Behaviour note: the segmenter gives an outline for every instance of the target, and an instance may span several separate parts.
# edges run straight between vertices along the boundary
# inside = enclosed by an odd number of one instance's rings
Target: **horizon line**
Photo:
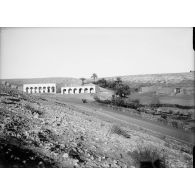
[[[152,75],[156,75],[171,74],[177,74],[192,73],[195,71],[193,70],[188,71],[190,72],[175,72],[159,73],[153,73],[139,74],[135,74],[123,75],[119,76],[119,75],[112,76],[98,77],[99,78],[107,78],[118,77],[133,76],[137,76]],[[65,77],[61,76],[53,76],[49,77],[33,77],[29,78],[31,77],[25,78],[27,77],[23,78],[22,77],[20,78],[0,78],[0,80],[5,80],[10,79],[8,80],[17,79],[53,79],[51,78],[56,79],[60,78],[73,79],[81,79],[79,78],[92,79],[89,77],[90,78],[84,77],[69,77],[63,76]]]

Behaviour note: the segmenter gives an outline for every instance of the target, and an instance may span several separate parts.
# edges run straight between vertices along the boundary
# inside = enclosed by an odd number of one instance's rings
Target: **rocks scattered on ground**
[[[57,104],[55,98],[51,99],[46,96],[42,97],[41,95],[33,96],[22,93],[15,90],[1,86],[0,101],[0,166],[5,167],[89,167],[118,168],[135,167],[133,161],[132,157],[128,155],[128,151],[134,152],[139,144],[143,145],[147,142],[158,148],[165,148],[168,155],[169,153],[169,167],[192,167],[192,154],[188,145],[181,147],[180,143],[171,143],[170,141],[153,137],[148,135],[143,132],[134,130],[134,129],[126,126],[122,126],[118,129],[115,128],[114,132],[109,133],[112,128],[114,123],[97,118],[93,113],[90,114],[82,111],[78,111],[76,107],[74,107],[58,102]]]

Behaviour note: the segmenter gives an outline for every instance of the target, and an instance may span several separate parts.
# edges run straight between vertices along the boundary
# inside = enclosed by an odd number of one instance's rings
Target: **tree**
[[[93,73],[91,77],[92,78],[94,79],[94,83],[95,81],[98,77],[96,73]]]
[[[116,84],[118,85],[122,84],[122,81],[120,77],[117,77],[115,81]]]
[[[82,85],[84,85],[84,81],[87,79],[84,78],[80,78],[81,82],[82,80]]]
[[[124,98],[128,96],[129,94],[130,96],[130,87],[127,85],[119,85],[117,86],[116,87],[116,92],[115,90],[116,95],[119,95],[119,97]]]
[[[100,79],[95,83],[101,87],[105,88],[109,86],[107,86],[107,81],[106,81],[104,78]]]

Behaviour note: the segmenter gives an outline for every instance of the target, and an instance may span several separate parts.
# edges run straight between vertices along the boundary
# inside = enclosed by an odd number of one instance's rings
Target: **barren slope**
[[[194,73],[192,72],[188,72],[186,73],[176,73],[158,74],[154,74],[138,75],[134,75],[120,76],[122,80],[129,83],[138,84],[145,84],[145,85],[149,84],[166,85],[173,85],[177,84],[186,85],[192,86],[194,81]],[[107,79],[114,80],[112,79],[116,79],[116,77],[108,77]]]
[[[124,125],[98,117],[92,111],[91,113],[80,110],[76,107],[72,106],[54,98],[50,98],[42,95],[33,96],[24,94],[1,86],[0,99],[0,164],[3,167],[139,167],[140,163],[135,159],[139,159],[139,147],[151,148],[152,151],[158,151],[158,155],[163,156],[166,167],[192,167],[192,153],[190,145],[185,144],[165,138],[157,138],[142,131],[138,131],[133,127]],[[119,127],[113,126],[115,123]]]

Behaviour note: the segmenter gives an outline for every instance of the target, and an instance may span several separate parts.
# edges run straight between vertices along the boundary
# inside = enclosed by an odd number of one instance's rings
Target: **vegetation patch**
[[[120,136],[122,136],[126,138],[131,138],[131,137],[127,131],[121,128],[117,125],[113,125],[110,130],[110,134],[116,134]]]
[[[163,150],[160,150],[154,147],[150,146],[139,146],[138,149],[132,152],[128,152],[128,156],[129,154],[133,159],[136,167],[145,168],[165,168],[167,167],[166,162],[166,158]]]
[[[126,96],[130,95],[131,91],[129,85],[125,84],[121,79],[120,77],[117,77],[115,81],[110,81],[103,79],[105,78],[101,79],[100,79],[96,82],[93,83],[101,87],[114,90],[116,95],[118,95],[120,97],[128,97]]]
[[[86,99],[82,99],[83,104],[84,103],[87,103],[87,100]]]

